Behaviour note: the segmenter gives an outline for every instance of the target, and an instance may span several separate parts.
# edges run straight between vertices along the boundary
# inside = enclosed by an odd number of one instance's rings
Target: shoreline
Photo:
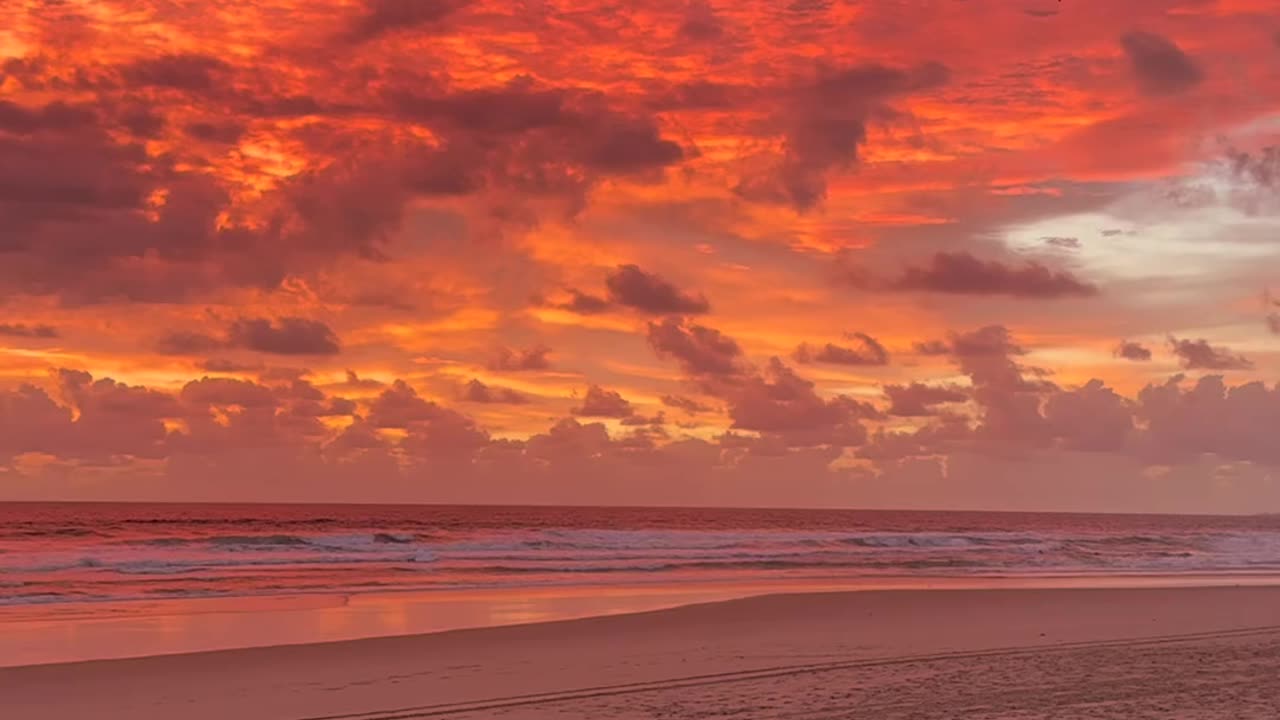
[[[367,593],[316,593],[7,606],[0,608],[0,669],[78,662],[144,658],[280,646],[298,646],[389,637],[415,637],[462,630],[502,628],[625,615],[765,596],[811,593],[938,592],[974,590],[1155,589],[1280,586],[1280,574],[1248,574],[956,577],[884,577],[847,580],[811,579],[598,585],[556,585],[525,587],[382,591]]]
[[[906,702],[905,692],[926,708],[946,694],[956,673],[986,668],[968,682],[990,685],[996,699],[1027,684],[1092,681],[1097,687],[1080,690],[1091,702],[1136,700],[1128,685],[1120,694],[1111,675],[1134,673],[1133,688],[1163,682],[1171,694],[1205,690],[1204,662],[1216,663],[1214,676],[1274,678],[1280,662],[1280,587],[1186,587],[1182,588],[897,590],[773,594],[619,615],[393,637],[0,669],[0,692],[23,719],[184,717],[188,720],[234,716],[242,720],[298,720],[311,717],[489,717],[483,713],[504,707],[512,718],[535,718],[551,704],[565,717],[636,718],[635,707],[738,708],[743,718],[777,717],[777,704],[851,708],[842,694],[894,687],[893,702]],[[1280,693],[1280,684],[1264,680],[1215,688],[1219,692]],[[1040,676],[1028,669],[1045,665]],[[56,692],[73,685],[77,693]]]

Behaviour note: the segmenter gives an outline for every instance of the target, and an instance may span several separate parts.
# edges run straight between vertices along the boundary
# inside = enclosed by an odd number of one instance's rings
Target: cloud
[[[40,339],[47,339],[58,338],[60,334],[57,328],[49,325],[39,324],[13,323],[15,324],[0,323],[0,336]]]
[[[1280,444],[1275,442],[1275,428],[1280,426],[1280,385],[1269,388],[1261,382],[1252,382],[1232,387],[1226,385],[1220,376],[1211,375],[1200,378],[1193,386],[1183,388],[1183,376],[1176,376],[1165,383],[1147,385],[1138,395],[1137,415],[1145,421],[1146,429],[1142,438],[1143,450],[1155,460],[1166,462],[1189,462],[1204,454],[1212,454],[1224,459],[1280,465]]]
[[[710,311],[709,303],[704,295],[684,292],[671,283],[654,274],[643,271],[636,265],[629,264],[619,266],[608,275],[605,282],[610,298],[618,304],[651,314],[701,314]]]
[[[669,317],[661,321],[647,323],[647,337],[650,345],[659,357],[675,359],[687,375],[697,378],[722,378],[737,375],[744,371],[742,349],[736,341],[716,329]]]
[[[684,39],[692,42],[701,43],[710,42],[721,38],[725,31],[724,23],[705,0],[694,0],[686,6],[683,19],[678,29],[678,35]]]
[[[389,33],[406,30],[439,30],[445,20],[470,4],[472,0],[365,0],[363,11],[353,23],[346,37],[352,42],[361,43],[379,38]]]
[[[1139,343],[1126,340],[1122,340],[1113,351],[1113,356],[1133,361],[1145,362],[1151,360],[1153,355],[1151,350]]]
[[[712,408],[693,399],[684,396],[672,395],[662,395],[661,402],[666,406],[682,410],[689,414],[710,411]]]
[[[1270,332],[1274,334],[1280,335],[1280,299],[1273,298],[1269,290],[1264,295],[1264,307],[1268,311],[1265,317],[1266,324]],[[1277,172],[1277,177],[1280,178],[1280,172]],[[1280,152],[1276,155],[1280,159]]]
[[[594,384],[589,386],[580,406],[573,408],[572,413],[577,416],[588,417],[623,418],[631,416],[634,411],[630,403],[617,392],[604,389]]]
[[[570,296],[569,300],[555,306],[565,310],[583,315],[593,315],[607,311],[611,306],[610,302],[603,298],[576,290],[571,288],[568,292]]]
[[[1203,74],[1198,65],[1173,42],[1157,34],[1133,30],[1120,38],[1121,45],[1129,60],[1141,91],[1145,94],[1153,96],[1171,95],[1186,91],[1202,82]]]
[[[412,457],[431,457],[459,458],[471,455],[486,445],[489,440],[488,434],[480,428],[468,417],[434,402],[422,399],[415,390],[402,380],[397,380],[370,403],[367,419],[373,428],[392,428],[405,430],[406,434],[399,446]]]
[[[926,63],[910,68],[894,68],[876,64],[866,64],[843,68],[819,67],[814,78],[796,87],[776,92],[781,104],[774,121],[782,130],[785,139],[782,157],[770,172],[746,176],[735,189],[740,196],[753,201],[789,205],[801,211],[814,207],[827,196],[826,173],[833,168],[848,167],[858,160],[859,150],[867,142],[867,124],[873,115],[888,116],[887,102],[896,97],[941,86],[949,80],[949,69],[938,63]]]
[[[1052,433],[1040,411],[1042,394],[1056,389],[1052,383],[1040,379],[1044,373],[1040,369],[1026,366],[1014,360],[1028,352],[1015,341],[1008,329],[1000,325],[988,325],[969,332],[952,333],[950,339],[951,357],[962,372],[969,376],[973,388],[973,398],[981,410],[981,421],[973,433],[978,446],[992,451],[1043,449],[1052,442]]]
[[[1050,433],[1057,438],[1065,449],[1094,452],[1114,452],[1124,449],[1134,428],[1132,402],[1120,396],[1095,378],[1079,389],[1055,393],[1044,404],[1044,416]]]
[[[937,252],[928,266],[907,268],[902,275],[888,284],[889,290],[918,291],[966,295],[1004,295],[1021,298],[1046,299],[1069,297],[1085,297],[1097,294],[1097,286],[1081,281],[1068,271],[1054,271],[1036,261],[1029,261],[1018,267],[993,260],[989,261],[981,260],[966,252]]]
[[[489,404],[525,404],[530,401],[527,397],[510,388],[489,386],[477,379],[473,379],[464,386],[459,399],[470,402]]]
[[[889,363],[889,355],[887,350],[879,341],[864,333],[852,333],[847,337],[858,342],[857,347],[848,347],[827,343],[820,346],[815,346],[805,343],[798,346],[794,354],[796,361],[805,364],[817,362],[822,363],[857,366],[881,366]]]
[[[0,100],[0,131],[23,135],[39,132],[50,131],[58,132],[80,129],[95,124],[97,118],[92,110],[58,101],[51,102],[37,108],[31,108],[8,101]]]
[[[227,344],[225,340],[209,334],[193,331],[172,331],[164,334],[157,340],[155,345],[157,352],[170,355],[195,355],[204,354],[225,348]]]
[[[1048,236],[1040,239],[1048,246],[1054,248],[1068,250],[1076,250],[1081,249],[1082,245],[1079,239],[1074,237]]]
[[[638,414],[633,414],[623,418],[620,422],[620,425],[630,427],[639,427],[660,430],[666,421],[664,412],[660,411],[651,416],[646,416]],[[665,433],[659,432],[657,436],[661,437]]]
[[[1170,336],[1168,340],[1171,350],[1179,359],[1183,367],[1187,369],[1230,370],[1244,370],[1253,368],[1253,363],[1244,357],[1233,353],[1229,349],[1210,345],[1205,339],[1187,340]]]
[[[332,330],[323,322],[297,317],[283,317],[275,320],[260,318],[243,318],[232,322],[227,333],[227,345],[265,353],[284,355],[334,355],[341,351],[339,340]]]
[[[625,175],[646,172],[675,164],[684,159],[685,153],[679,144],[663,137],[654,123],[646,118],[630,118],[617,117],[593,126],[583,140],[579,155],[584,165],[607,174]]]
[[[187,383],[181,390],[180,397],[184,402],[204,406],[239,406],[248,408],[263,407],[275,407],[280,403],[271,388],[248,381],[228,378],[212,378],[206,377]]]
[[[185,91],[208,91],[230,67],[225,62],[213,56],[195,53],[183,54],[168,54],[141,59],[121,68],[121,76],[125,83],[133,86],[166,88]]]
[[[884,390],[891,404],[887,411],[889,415],[907,417],[928,416],[937,414],[936,405],[965,402],[969,396],[959,388],[935,386],[914,382],[908,385],[885,385]]]
[[[856,446],[866,441],[867,431],[858,421],[864,417],[879,417],[878,413],[870,405],[842,396],[827,399],[818,395],[812,382],[801,377],[776,358],[772,358],[763,371],[726,390],[725,397],[733,428],[758,432],[784,447],[809,447],[820,445],[841,447]]]
[[[951,351],[950,347],[946,342],[938,340],[928,340],[913,343],[913,350],[916,354],[926,356],[939,356],[948,355]]]
[[[221,373],[259,372],[265,369],[262,364],[256,363],[243,363],[221,358],[211,358],[197,364],[200,369],[208,372]],[[179,340],[175,345],[180,348],[184,344]],[[190,354],[184,351],[170,354]]]
[[[513,350],[505,346],[497,348],[493,358],[488,362],[487,366],[490,370],[512,372],[535,370],[544,370],[550,367],[549,355],[552,349],[542,345],[537,345],[529,348]]]
[[[235,144],[243,137],[248,128],[243,124],[236,122],[208,122],[202,121],[187,124],[183,129],[185,134],[193,139],[223,144]]]

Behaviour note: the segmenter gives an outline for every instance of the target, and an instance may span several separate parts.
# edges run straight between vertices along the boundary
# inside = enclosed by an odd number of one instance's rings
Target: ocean
[[[1274,574],[1280,570],[1280,516],[1239,517],[892,511],[440,506],[0,503],[0,605],[17,605],[417,590],[576,586],[820,580],[855,582],[862,578],[992,578]]]

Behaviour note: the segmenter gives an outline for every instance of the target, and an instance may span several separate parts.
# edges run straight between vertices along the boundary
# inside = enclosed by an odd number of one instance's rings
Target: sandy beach
[[[7,716],[24,720],[84,718],[156,718],[264,720],[382,720],[418,718],[914,718],[1275,718],[1280,698],[1280,588],[1194,588],[881,591],[771,595],[626,615],[390,638],[0,669],[0,690]]]

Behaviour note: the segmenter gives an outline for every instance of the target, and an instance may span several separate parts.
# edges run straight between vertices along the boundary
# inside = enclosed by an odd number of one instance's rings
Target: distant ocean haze
[[[70,504],[0,504],[0,604],[11,605],[320,593],[359,593],[411,590],[735,581],[856,580],[860,578],[1011,577],[1277,573],[1280,569],[1280,517],[1159,516],[893,511],[679,509],[557,507]]]

